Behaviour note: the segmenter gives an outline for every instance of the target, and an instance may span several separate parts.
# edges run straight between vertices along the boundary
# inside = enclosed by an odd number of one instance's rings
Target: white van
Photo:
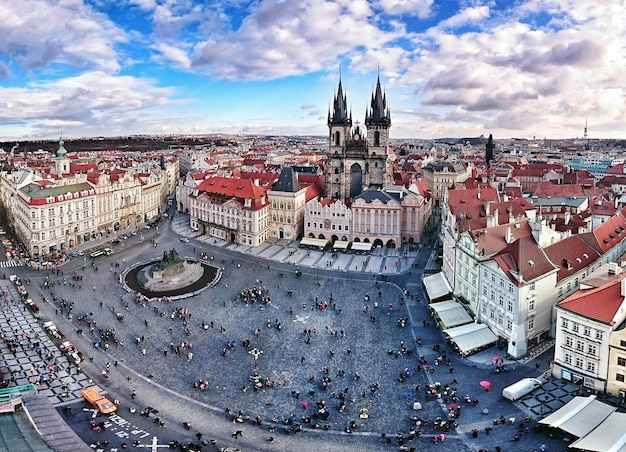
[[[534,378],[525,378],[503,389],[502,394],[503,397],[512,401],[515,401],[531,392],[542,385],[542,381],[538,379]]]

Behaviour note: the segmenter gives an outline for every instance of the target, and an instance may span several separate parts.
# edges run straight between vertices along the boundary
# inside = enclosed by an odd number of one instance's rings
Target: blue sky
[[[624,85],[626,22],[624,0],[203,0],[15,0],[2,3],[0,20],[0,139],[6,140],[164,133],[189,134],[223,133],[234,134],[327,135],[326,117],[340,76],[355,120],[362,122],[378,74],[384,87],[392,117],[391,138],[430,138],[492,135],[496,138],[523,137],[567,138],[581,136],[587,119],[592,138],[626,138],[626,110]]]

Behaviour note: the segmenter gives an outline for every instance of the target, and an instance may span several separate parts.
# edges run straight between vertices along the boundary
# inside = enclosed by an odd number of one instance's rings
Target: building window
[[[625,381],[624,374],[617,373],[616,376],[616,380],[620,382],[624,382]]]
[[[574,322],[573,325],[573,331],[577,333],[579,332],[579,328],[580,328],[579,324]]]
[[[509,300],[508,303],[508,307],[507,307],[509,312],[513,312],[513,302]]]
[[[588,354],[594,356],[596,356],[597,352],[597,348],[595,345],[591,344],[589,344],[588,347]]]
[[[626,347],[626,340],[620,340],[620,346],[622,347]]]
[[[569,326],[569,320],[563,318],[562,321],[561,326],[562,324],[562,328],[567,329]]]
[[[617,364],[620,366],[626,366],[626,358],[622,357],[618,357],[617,360]]]
[[[531,310],[531,311],[535,309],[535,300],[533,299],[532,298],[529,302],[529,310]]]
[[[598,330],[596,332],[596,339],[598,340],[602,340],[603,338],[603,332]]]
[[[586,326],[584,328],[584,332],[582,333],[586,336],[590,336],[591,335],[591,331],[590,327]]]
[[[565,346],[569,348],[572,348],[573,344],[573,341],[571,337],[567,336],[565,340]]]
[[[565,354],[564,360],[566,364],[571,365],[572,363],[572,355],[568,354]]]
[[[528,322],[528,329],[529,331],[534,329],[535,325],[534,319],[530,319]]]
[[[587,372],[591,373],[595,373],[595,363],[591,362],[588,362],[587,365]]]
[[[580,352],[584,352],[584,343],[581,341],[577,341],[576,344],[576,350]]]
[[[582,369],[584,363],[582,358],[577,357],[575,363],[575,367],[578,368]]]
[[[561,288],[560,286],[558,289],[558,295],[559,297],[562,296],[563,290],[562,286]]]

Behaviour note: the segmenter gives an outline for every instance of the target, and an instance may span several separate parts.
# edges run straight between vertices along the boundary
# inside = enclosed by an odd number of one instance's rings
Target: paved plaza
[[[2,329],[23,331],[28,338],[40,338],[41,351],[29,345],[14,355],[3,353],[20,383],[54,371],[58,377],[40,388],[55,407],[73,406],[73,414],[64,416],[84,440],[103,450],[113,450],[135,440],[145,445],[155,436],[164,443],[173,438],[202,444],[195,435],[201,432],[205,451],[233,445],[244,450],[396,450],[401,447],[432,451],[443,446],[457,450],[534,450],[544,443],[554,451],[566,449],[562,440],[532,433],[536,419],[570,400],[577,388],[551,382],[542,389],[555,396],[549,400],[532,395],[513,405],[500,397],[501,388],[525,376],[536,376],[547,370],[550,355],[535,356],[525,362],[509,362],[510,371],[495,375],[491,356],[502,351],[488,350],[469,359],[458,358],[446,345],[438,328],[423,323],[431,320],[421,288],[421,270],[433,264],[433,251],[377,250],[378,256],[339,255],[305,250],[277,241],[252,249],[203,237],[195,240],[184,216],[178,215],[152,237],[160,246],[152,247],[147,232],[125,242],[112,255],[92,263],[81,257],[64,265],[60,274],[28,271],[29,294],[41,307],[39,322],[18,301],[6,304]],[[198,296],[171,303],[163,302],[141,305],[117,282],[118,273],[129,265],[161,256],[173,247],[183,256],[196,257],[205,251],[211,263],[224,269],[219,285],[207,289]],[[92,412],[83,411],[79,390],[94,383],[122,402],[118,413],[108,420],[109,446],[94,445],[103,436],[88,429]],[[66,337],[74,342],[84,355],[81,372],[55,349],[56,345],[42,332],[42,321],[52,318]],[[54,355],[55,367],[41,367],[49,353]],[[488,378],[493,388],[486,394],[478,383]],[[153,408],[148,419],[137,414],[147,406]],[[517,419],[493,426],[493,418]],[[512,441],[522,422],[521,441]],[[42,287],[46,277],[55,283],[53,287]],[[194,386],[202,381],[209,382],[205,390]],[[189,244],[178,241],[180,235],[191,238]]]

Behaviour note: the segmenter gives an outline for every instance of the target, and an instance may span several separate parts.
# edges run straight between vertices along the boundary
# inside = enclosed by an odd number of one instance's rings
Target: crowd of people
[[[257,325],[250,331],[228,331],[217,318],[206,318],[195,306],[196,300],[182,307],[166,299],[152,303],[147,312],[153,312],[157,321],[145,314],[146,300],[134,294],[120,296],[120,301],[105,309],[104,303],[112,304],[110,295],[102,302],[93,294],[95,308],[80,314],[75,320],[77,327],[88,329],[95,350],[110,351],[123,346],[127,331],[120,335],[116,326],[105,326],[122,311],[135,311],[130,315],[143,317],[146,334],[133,330],[134,342],[130,356],[157,358],[152,354],[156,350],[163,359],[173,356],[183,356],[191,364],[193,356],[191,338],[199,333],[222,338],[220,352],[223,358],[240,360],[252,355],[251,368],[241,392],[251,394],[285,390],[285,383],[266,373],[266,367],[258,364],[264,352],[261,339],[271,332],[284,340],[291,340],[283,330],[310,316],[310,321],[301,328],[296,340],[300,341],[303,352],[295,364],[310,368],[306,380],[294,381],[286,388],[301,411],[297,414],[291,411],[266,417],[256,414],[246,415],[242,407],[233,418],[234,422],[265,426],[271,432],[296,433],[305,428],[326,430],[340,427],[346,434],[367,428],[371,414],[367,407],[370,400],[379,397],[382,391],[399,384],[406,396],[405,404],[441,404],[446,407],[446,415],[410,415],[400,424],[397,432],[380,434],[384,441],[396,443],[401,446],[419,438],[427,438],[434,442],[445,441],[451,430],[457,427],[463,410],[480,407],[476,398],[459,397],[452,362],[438,344],[432,347],[435,356],[421,351],[422,339],[412,342],[400,340],[396,345],[382,350],[388,357],[389,380],[373,378],[369,369],[359,368],[360,357],[363,352],[346,341],[348,327],[341,318],[347,303],[356,303],[356,299],[337,299],[332,290],[332,285],[320,285],[302,301],[302,293],[298,290],[294,298],[294,289],[284,277],[279,277],[275,292],[258,279],[248,288],[230,288],[235,297],[221,302],[223,308],[256,306],[261,314],[251,314]],[[408,317],[394,315],[401,312],[390,299],[385,282],[374,279],[371,293],[364,296],[362,328],[377,329],[390,316],[397,329],[403,330],[409,321]],[[62,271],[56,270],[43,278],[43,288],[48,292],[60,315],[69,316],[75,308],[75,303],[63,297],[59,300],[55,293],[57,284],[81,290],[82,275],[66,284]],[[205,373],[191,375],[190,385],[204,394],[210,394],[215,377]],[[238,274],[249,271],[237,264],[224,284],[236,282]],[[404,288],[403,294],[393,300],[403,304],[406,297],[415,298]],[[267,317],[268,307],[280,309],[283,315]],[[182,333],[186,339],[177,341],[166,339]],[[429,382],[432,378],[451,380],[447,383]],[[327,347],[325,357],[319,354],[320,346]],[[416,351],[421,358],[415,364],[412,356]]]

